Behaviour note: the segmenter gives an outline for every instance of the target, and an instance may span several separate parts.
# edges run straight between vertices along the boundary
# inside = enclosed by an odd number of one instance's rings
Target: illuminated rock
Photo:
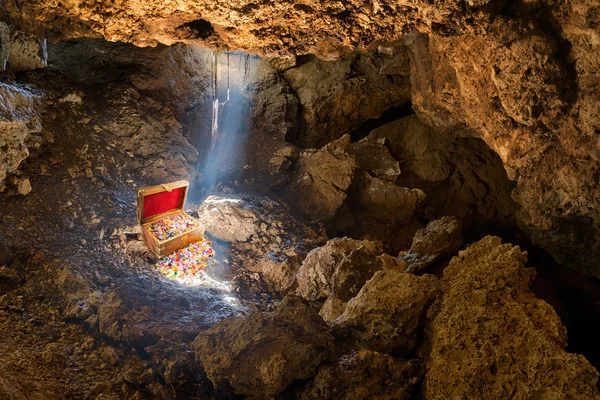
[[[248,204],[241,199],[236,197],[229,198],[215,195],[211,195],[205,199],[198,210],[198,220],[205,228],[205,232],[219,240],[226,242],[245,242],[256,232],[258,219]]]
[[[424,399],[448,399],[456,396],[470,398],[504,398],[508,393],[515,398],[527,398],[533,396],[556,398],[596,399],[599,395],[596,385],[598,373],[582,355],[566,353],[567,333],[556,313],[549,304],[536,298],[530,289],[536,271],[525,267],[526,254],[517,247],[501,243],[501,238],[488,236],[459,253],[445,270],[441,285],[441,292],[428,314],[427,337],[423,348],[428,354],[423,390]]]

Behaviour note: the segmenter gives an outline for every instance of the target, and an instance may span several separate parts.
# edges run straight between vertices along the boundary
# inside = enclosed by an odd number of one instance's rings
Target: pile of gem
[[[205,238],[199,241],[194,242],[167,257],[160,260],[156,265],[164,276],[170,279],[185,280],[191,278],[200,273],[207,265],[207,260],[215,255],[209,239]]]
[[[199,222],[186,214],[177,214],[172,216],[166,217],[150,224],[148,228],[155,237],[161,241],[169,239],[196,228],[200,226]]]

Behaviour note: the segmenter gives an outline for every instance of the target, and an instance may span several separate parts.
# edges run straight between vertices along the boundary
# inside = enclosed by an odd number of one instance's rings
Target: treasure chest
[[[203,239],[204,229],[196,219],[185,213],[184,209],[189,185],[188,180],[169,183],[137,190],[137,209],[138,219],[141,225],[144,240],[152,252],[159,258],[169,255],[193,242]]]

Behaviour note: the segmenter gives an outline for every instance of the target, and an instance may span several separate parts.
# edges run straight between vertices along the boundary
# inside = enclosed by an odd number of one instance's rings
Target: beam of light
[[[232,177],[239,171],[245,159],[245,142],[251,122],[249,120],[253,96],[252,86],[257,70],[258,58],[242,52],[213,53],[211,66],[212,80],[211,94],[212,114],[210,138],[203,143],[210,143],[207,149],[198,149],[205,152],[203,195],[211,194],[221,180]],[[236,62],[231,62],[236,56],[240,59],[235,67]]]

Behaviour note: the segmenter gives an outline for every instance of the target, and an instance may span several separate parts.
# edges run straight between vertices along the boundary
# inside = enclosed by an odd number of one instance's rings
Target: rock
[[[278,293],[287,293],[292,287],[295,282],[295,277],[298,267],[297,263],[293,262],[285,256],[280,260],[270,257],[264,257],[254,262],[248,263],[246,268],[250,271],[259,273],[268,286],[270,291]]]
[[[441,294],[430,309],[427,319],[427,339],[423,350],[428,353],[423,392],[425,399],[446,399],[454,397],[503,398],[509,393],[516,398],[536,396],[543,398],[561,397],[584,399],[599,398],[597,387],[598,373],[583,356],[566,353],[567,336],[559,318],[550,305],[536,298],[529,288],[534,278],[534,269],[523,268],[527,260],[525,252],[509,244],[501,244],[501,238],[488,236],[459,253],[445,270],[441,285]]]
[[[337,335],[345,337],[351,342],[355,342],[356,346],[400,357],[409,355],[415,349],[419,342],[420,324],[421,317],[427,310],[433,301],[439,289],[438,279],[431,275],[426,275],[419,277],[399,271],[389,270],[384,270],[377,272],[362,288],[356,297],[349,300],[344,313],[331,323],[333,328]]]
[[[0,369],[0,392],[5,398],[13,400],[62,400],[66,399],[63,388],[58,386],[54,386],[47,382],[42,383],[39,379],[30,378],[22,374],[18,374],[14,373],[7,368]]]
[[[322,300],[333,294],[337,289],[341,292],[334,282],[334,277],[340,267],[352,253],[354,255],[343,267],[335,282],[348,283],[349,287],[358,291],[362,285],[359,281],[364,277],[364,281],[369,279],[368,273],[362,274],[366,271],[359,271],[356,277],[353,277],[353,268],[361,269],[362,265],[355,264],[351,261],[370,257],[374,260],[383,250],[380,243],[346,238],[337,238],[329,241],[323,246],[313,250],[307,255],[300,268],[296,277],[298,284],[297,294],[310,301]],[[373,265],[367,266],[367,272],[373,270]]]
[[[401,173],[398,161],[393,158],[389,151],[385,146],[385,139],[374,140],[367,138],[351,145],[348,152],[355,157],[358,167],[367,172],[372,176],[382,180],[394,182]]]
[[[8,60],[10,53],[10,29],[8,25],[3,22],[0,22],[0,73],[6,70]]]
[[[347,302],[340,299],[335,295],[331,295],[325,302],[320,310],[319,315],[326,321],[330,321],[335,319],[341,315],[344,311],[346,307]]]
[[[406,263],[406,267],[405,272],[416,273],[422,272],[440,257],[449,255],[458,250],[462,244],[462,225],[456,217],[445,217],[428,223],[427,227],[418,231],[413,239],[412,245],[408,252],[402,252],[398,257]]]
[[[290,182],[281,190],[281,196],[291,207],[304,216],[317,221],[324,221],[332,218],[343,203],[347,196],[346,192],[353,180],[356,167],[356,163],[353,157],[348,154],[347,150],[350,144],[350,137],[346,135],[316,151],[310,151],[302,152],[293,169]]]
[[[343,301],[348,301],[358,293],[366,282],[373,276],[375,272],[383,268],[381,260],[377,256],[383,253],[383,248],[380,242],[375,242],[363,241],[361,246],[349,252],[337,265],[335,271],[331,277],[333,294]]]
[[[362,238],[383,240],[390,247],[396,250],[403,247],[405,240],[404,229],[408,235],[414,233],[413,217],[418,207],[426,198],[425,193],[419,189],[409,189],[381,179],[373,177],[365,171],[358,175],[356,183],[349,197],[348,204],[354,220],[354,224],[351,229],[352,236],[357,236]]]
[[[214,390],[204,371],[199,363],[195,361],[194,351],[191,345],[187,343],[181,343],[162,339],[154,345],[147,348],[148,355],[150,355],[157,375],[164,380],[165,387],[169,389],[169,393],[176,393],[180,394],[187,393],[191,393],[200,398],[215,398]]]
[[[29,155],[29,147],[34,141],[33,136],[41,131],[41,123],[37,111],[39,93],[23,85],[0,83],[0,129],[0,146],[3,150],[0,154],[0,191],[4,191],[6,178],[17,170],[21,164]],[[24,184],[22,188],[25,192],[27,188],[23,181],[18,181]]]
[[[375,52],[368,52],[364,54],[352,54],[338,61],[328,62],[313,56],[301,64],[284,72],[285,80],[297,94],[300,105],[300,112],[306,126],[297,132],[292,142],[304,148],[320,147],[360,128],[361,124],[367,120],[379,118],[384,111],[409,102],[410,98],[409,64],[408,54],[403,46],[395,46],[390,54],[383,54]]]
[[[497,224],[507,227],[514,225],[514,214],[516,206],[511,197],[512,185],[507,176],[500,158],[481,139],[466,137],[455,138],[441,133],[421,122],[417,116],[413,115],[395,121],[373,130],[368,137],[372,140],[384,140],[393,157],[402,162],[402,173],[395,182],[401,186],[422,189],[427,195],[419,206],[418,214],[428,220],[437,219],[447,215],[453,215],[459,218],[466,227],[472,224]]]
[[[404,360],[368,350],[361,350],[350,355],[341,357],[335,364],[322,366],[315,377],[307,384],[298,397],[302,400],[360,400],[364,399],[381,400],[393,399],[404,400],[412,399],[416,388],[424,371],[422,363],[417,360]]]
[[[46,40],[37,38],[18,31],[13,31],[11,35],[10,49],[10,53],[8,58],[7,69],[14,72],[19,71],[25,71],[47,67],[48,61],[48,57],[46,44]]]
[[[24,196],[28,194],[32,191],[32,188],[29,179],[18,179],[15,184],[17,191],[19,194]]]
[[[226,242],[244,242],[248,240],[250,236],[254,234],[257,228],[257,218],[247,204],[239,198],[235,197],[227,197],[212,195],[205,199],[198,210],[198,219],[205,229],[205,232],[219,240]]]
[[[99,353],[102,360],[112,365],[114,365],[118,364],[120,358],[118,353],[117,352],[114,347],[110,346],[104,346],[99,349]]]
[[[255,313],[242,318],[234,318],[225,320],[206,331],[200,333],[195,340],[194,344],[197,360],[202,363],[207,375],[217,389],[229,385],[234,393],[258,399],[270,398],[281,392],[296,379],[307,379],[315,373],[319,364],[332,354],[333,340],[324,321],[307,305],[299,297],[287,296],[276,311],[264,314]]]

